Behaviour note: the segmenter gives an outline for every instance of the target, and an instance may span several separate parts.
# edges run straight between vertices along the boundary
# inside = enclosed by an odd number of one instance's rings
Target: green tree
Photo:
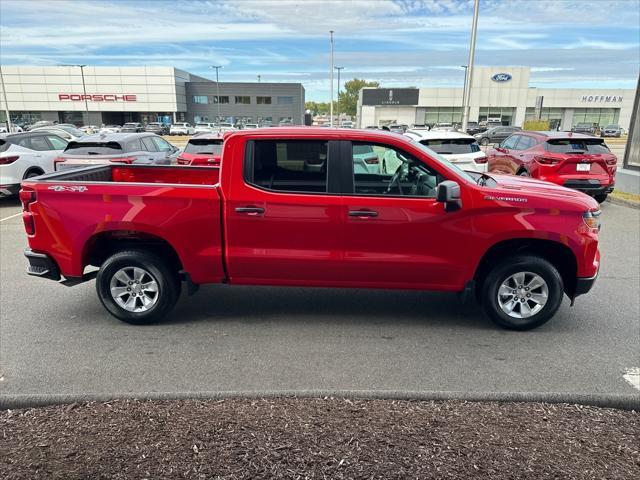
[[[374,81],[370,82],[360,79],[353,79],[344,83],[344,89],[341,90],[339,95],[338,104],[339,112],[344,113],[348,115],[355,116],[357,112],[357,103],[360,90],[365,87],[380,87],[379,82]]]
[[[312,115],[327,114],[329,113],[329,102],[324,102],[307,101],[305,104],[305,110],[309,110]]]

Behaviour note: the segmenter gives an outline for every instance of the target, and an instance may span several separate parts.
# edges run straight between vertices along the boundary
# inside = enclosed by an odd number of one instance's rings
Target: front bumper
[[[28,248],[23,252],[29,263],[27,270],[27,274],[35,276],[50,279],[58,282],[61,278],[60,272],[55,262],[46,254],[35,252]]]
[[[585,294],[589,292],[593,286],[597,278],[598,274],[597,274],[592,277],[584,278],[577,278],[575,291],[574,294],[574,298],[581,295]]]
[[[614,191],[615,186],[614,182],[608,185],[603,185],[599,180],[593,179],[588,179],[586,180],[569,180],[564,183],[563,186],[569,188],[580,191],[587,194],[592,196],[604,194],[608,194]]]

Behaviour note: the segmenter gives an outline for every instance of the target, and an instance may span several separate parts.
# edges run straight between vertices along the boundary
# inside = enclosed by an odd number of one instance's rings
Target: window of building
[[[576,108],[573,115],[572,126],[574,126],[580,123],[594,123],[602,127],[611,124],[615,124],[619,123],[619,117],[620,109],[612,108]]]
[[[424,123],[431,126],[435,125],[437,123],[448,123],[453,124],[462,122],[462,107],[432,107],[427,109],[426,107]]]
[[[391,196],[413,196],[435,198],[437,185],[443,178],[419,161],[402,151],[380,145],[361,143],[353,143],[352,149],[354,180],[354,193],[358,195]]]
[[[194,95],[193,98],[194,103],[199,104],[208,104],[209,102],[208,96],[204,95]]]
[[[328,141],[283,141],[265,140],[254,142],[252,167],[249,171],[247,182],[254,185],[271,190],[282,191],[316,193],[322,193],[327,191]]]
[[[271,104],[272,102],[272,97],[261,96],[257,96],[256,99],[256,103],[259,104]]]
[[[277,102],[278,104],[291,105],[293,104],[293,96],[278,96],[277,98]]]
[[[214,104],[228,104],[230,103],[229,98],[229,96],[213,96],[212,99]]]
[[[235,103],[238,104],[250,104],[250,96],[235,96]]]
[[[287,116],[283,117],[279,117],[279,124],[284,125],[291,125],[293,122],[293,120],[291,116]]]
[[[512,125],[515,114],[515,109],[510,107],[480,107],[478,121],[481,122],[486,121],[490,118],[493,119],[498,117],[503,125]]]
[[[265,126],[269,126],[272,125],[273,121],[273,118],[270,116],[267,116],[263,117],[258,117],[258,121],[259,125]]]

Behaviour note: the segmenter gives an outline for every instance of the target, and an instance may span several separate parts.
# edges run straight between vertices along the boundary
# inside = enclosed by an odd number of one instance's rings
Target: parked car
[[[210,123],[198,122],[200,123],[196,123],[194,128],[195,134],[204,133],[212,133],[217,132],[217,128],[215,124],[216,123]]]
[[[490,144],[500,143],[515,132],[522,130],[520,127],[508,126],[500,126],[491,128],[490,128],[484,132],[474,135],[474,136],[480,145],[486,146]]]
[[[353,145],[352,153],[354,173],[379,173],[383,167],[383,161],[375,151],[373,145]]]
[[[135,122],[128,122],[123,125],[120,129],[120,133],[139,133],[144,132],[144,128],[141,123]]]
[[[55,124],[54,122],[48,121],[38,121],[33,124],[26,126],[25,131],[29,131],[36,128],[47,126],[54,126]]]
[[[600,210],[596,201],[582,193],[553,184],[527,178],[464,172],[433,155],[431,150],[404,136],[375,131],[295,128],[235,132],[224,139],[223,168],[181,167],[107,164],[26,180],[20,193],[28,242],[29,274],[74,285],[96,277],[86,267],[97,266],[97,295],[108,312],[127,323],[142,324],[157,321],[169,313],[179,296],[183,281],[192,294],[198,285],[210,283],[438,290],[476,296],[491,319],[505,328],[524,330],[539,326],[554,316],[566,294],[572,300],[591,289],[601,265],[598,244]],[[404,163],[394,174],[353,173],[352,144],[395,150]]]
[[[618,124],[612,124],[605,126],[601,131],[600,136],[603,137],[621,137],[622,133],[622,130]]]
[[[610,151],[602,139],[588,135],[565,132],[539,132],[523,131],[515,134],[503,141],[500,146],[487,152],[489,171],[494,173],[511,174],[535,178],[581,191],[592,196],[600,203],[604,202],[608,194],[614,190],[617,159]]]
[[[223,133],[235,131],[238,129],[231,123],[226,123],[222,122],[224,123],[219,123],[217,127],[219,128],[220,133]]]
[[[107,125],[105,126],[100,128],[98,132],[98,133],[102,134],[115,133],[120,133],[122,126],[118,125]]]
[[[13,131],[9,132],[7,130],[7,124],[6,122],[2,122],[1,124],[0,122],[0,133],[20,133],[24,131],[24,130],[21,126],[14,123],[11,124],[11,130]]]
[[[145,132],[152,133],[160,136],[169,134],[169,126],[165,124],[158,122],[152,122],[147,124],[145,128]]]
[[[255,123],[246,123],[248,124],[244,124],[244,129],[253,129],[260,128],[260,125]]]
[[[438,131],[451,131],[451,132],[455,131],[455,129],[451,123],[440,122],[442,123],[437,123],[433,126],[431,130]]]
[[[178,122],[180,123],[175,123],[171,125],[170,130],[170,135],[191,135],[195,134],[195,129],[191,124],[184,122]]]
[[[350,121],[342,121],[341,126],[341,128],[354,128],[354,122]]]
[[[99,132],[100,128],[98,126],[94,125],[90,125],[86,126],[76,127],[73,125],[68,125],[71,127],[77,128],[86,134],[93,134]]]
[[[390,125],[385,125],[380,128],[383,130],[390,131],[390,132],[402,134],[406,131],[405,130],[401,125],[397,124],[388,124]]]
[[[179,149],[157,135],[150,133],[117,133],[115,134],[99,134],[86,136],[69,143],[64,151],[55,161],[55,169],[59,170],[92,165],[102,165],[111,163],[168,165],[173,163],[178,155]]]
[[[54,171],[54,159],[67,147],[67,141],[53,133],[45,131],[9,134],[0,136],[0,198],[17,194],[19,190],[21,181]]]
[[[478,122],[472,121],[468,121],[467,126],[466,133],[470,135],[474,136],[487,130],[486,126],[484,127],[480,126]]]
[[[487,158],[474,137],[460,132],[441,131],[435,130],[430,131],[416,130],[408,130],[405,135],[427,147],[461,169],[482,172],[487,172]],[[385,164],[385,169],[394,168],[390,162]]]
[[[201,133],[188,141],[184,149],[177,158],[177,163],[180,165],[203,166],[210,166],[219,167],[221,162],[221,155],[223,143],[223,139],[219,134],[205,133]]]
[[[597,133],[598,127],[597,123],[579,123],[571,128],[571,132],[578,133],[594,135]]]
[[[68,142],[86,136],[86,133],[79,129],[74,127],[70,127],[63,125],[57,125],[50,127],[41,127],[29,130],[32,132],[44,131],[53,133],[64,139]]]

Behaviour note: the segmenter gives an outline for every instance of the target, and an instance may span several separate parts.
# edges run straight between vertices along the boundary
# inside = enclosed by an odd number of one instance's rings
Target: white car
[[[191,135],[195,134],[195,130],[193,126],[186,122],[178,122],[180,123],[175,123],[171,125],[169,135]]]
[[[343,121],[341,124],[341,128],[354,128],[354,122],[350,121]]]
[[[258,124],[250,123],[246,123],[248,124],[244,124],[244,129],[254,129],[259,128],[259,126]]]
[[[74,127],[61,126],[57,125],[52,127],[41,127],[30,130],[32,132],[36,132],[43,131],[53,133],[64,139],[68,141],[76,140],[82,137],[88,135],[83,131]]]
[[[92,134],[97,133],[100,129],[98,126],[94,125],[90,125],[86,126],[83,126],[79,128],[82,131],[86,134]]]
[[[98,132],[96,133],[103,134],[120,133],[122,127],[118,125],[107,125],[105,126],[100,128]]]
[[[450,123],[436,123],[431,130],[436,131],[447,131],[451,132],[455,131],[455,130],[454,126]]]
[[[218,126],[220,133],[222,133],[235,131],[238,129],[231,123],[220,123]]]
[[[194,129],[196,134],[201,133],[214,133],[218,130],[214,123],[205,123],[201,122],[195,124],[195,128]]]
[[[487,171],[487,157],[478,144],[476,139],[472,136],[461,132],[442,131],[432,130],[428,131],[422,130],[408,130],[404,135],[427,147],[461,169],[484,173]],[[393,167],[393,163],[387,162],[387,170]]]
[[[20,183],[25,179],[37,176],[54,171],[54,159],[60,155],[66,147],[68,142],[54,133],[43,131],[30,132],[5,135],[0,138],[0,198],[17,194],[20,188]]]
[[[23,128],[18,125],[12,124],[11,123],[11,127],[12,133],[19,133],[24,131]],[[7,124],[5,123],[0,123],[0,133],[7,133]]]

